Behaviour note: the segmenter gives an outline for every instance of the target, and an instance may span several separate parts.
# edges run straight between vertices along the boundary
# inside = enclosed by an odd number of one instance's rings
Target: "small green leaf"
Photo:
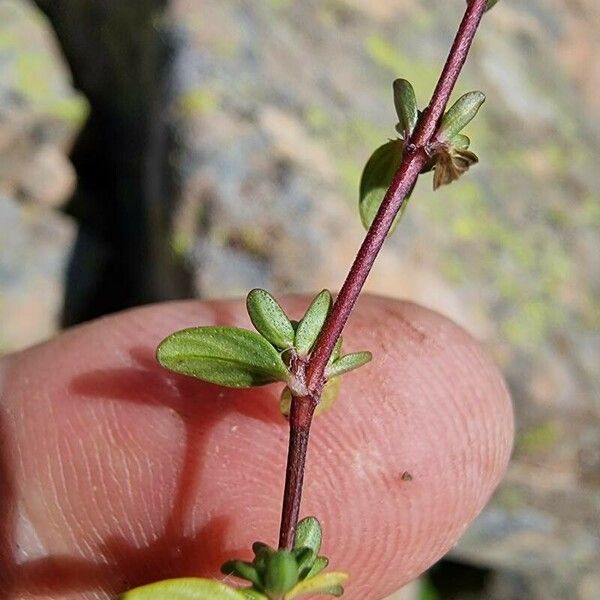
[[[292,396],[290,388],[286,386],[282,391],[280,398],[280,411],[285,418],[289,418],[291,407]]]
[[[394,100],[395,107],[399,120],[397,130],[402,136],[406,142],[412,134],[417,123],[418,117],[418,108],[415,93],[412,84],[404,79],[396,79],[393,84]]]
[[[402,140],[392,140],[376,149],[367,162],[362,174],[359,193],[359,210],[362,223],[365,228],[369,229],[375,218],[387,191],[392,182],[394,175],[400,166],[402,160],[404,144]],[[408,203],[410,193],[403,203],[401,209],[395,219],[390,231],[392,233],[399,222]]]
[[[319,522],[315,516],[310,516],[298,521],[294,539],[294,548],[310,548],[317,556],[320,549],[322,540],[322,529]]]
[[[306,574],[305,579],[313,577],[325,569],[328,565],[329,561],[327,557],[323,556],[317,556],[309,572]]]
[[[451,138],[450,143],[453,148],[464,150],[468,149],[470,145],[470,138],[463,134],[459,134]]]
[[[214,327],[210,326],[187,329],[174,333],[161,342],[157,351],[157,359],[162,366],[175,372],[193,376],[202,380],[224,386],[238,388],[257,386],[277,381],[288,381],[288,371],[277,350],[266,340],[258,334],[244,329],[232,327]]]
[[[298,568],[299,575],[299,579],[303,579],[307,574],[310,570],[316,558],[316,554],[308,547],[302,548],[294,548],[291,553],[295,556]]]
[[[364,351],[349,354],[344,356],[336,361],[326,369],[326,377],[336,377],[343,374],[360,367],[372,360],[372,356],[371,352]]]
[[[332,302],[332,298],[329,290],[324,290],[315,297],[297,328],[295,338],[295,346],[298,353],[302,358],[309,353],[317,339],[330,310]]]
[[[263,553],[267,551],[267,554],[271,554],[276,552],[276,550],[267,544],[263,542],[258,541],[253,543],[252,549],[256,557]]]
[[[499,0],[487,0],[485,10],[486,12],[492,8]],[[467,4],[471,2],[473,0],[466,0],[467,2]]]
[[[217,581],[198,578],[180,578],[161,581],[133,589],[119,596],[119,600],[246,600],[246,596],[237,590]]]
[[[303,579],[285,595],[285,600],[291,600],[302,596],[320,594],[326,594],[338,597],[343,594],[343,588],[341,585],[348,577],[347,573],[337,572],[330,573],[322,573],[310,578]]]
[[[341,385],[341,379],[338,377],[333,377],[328,380],[323,388],[320,401],[315,410],[315,416],[319,416],[329,409],[337,399],[339,396]],[[280,398],[280,411],[286,418],[289,417],[291,406],[292,397],[290,389],[286,386],[282,391]]]
[[[323,389],[319,403],[315,411],[315,415],[318,416],[324,413],[332,406],[339,396],[341,385],[341,378],[337,377],[329,378]]]
[[[284,550],[280,550],[267,558],[266,565],[264,588],[267,595],[277,597],[284,594],[294,587],[298,580],[299,574],[296,559],[291,552]]]
[[[481,106],[485,101],[485,95],[479,91],[474,91],[465,94],[458,99],[455,103],[445,114],[442,119],[438,132],[438,139],[449,140],[453,138],[475,117]]]
[[[342,336],[340,336],[337,340],[329,360],[327,364],[331,364],[334,362],[340,357],[342,348],[343,340]]]
[[[266,566],[268,557],[276,553],[276,550],[265,544],[261,542],[255,542],[252,547],[255,554],[255,557],[253,563],[260,578],[263,581],[266,570]]]
[[[275,346],[281,349],[292,348],[294,341],[294,329],[290,321],[276,300],[267,292],[261,289],[254,289],[247,295],[247,309],[252,323],[260,334]]]
[[[262,582],[255,566],[251,563],[239,560],[232,560],[224,563],[221,567],[221,572],[226,575],[233,575],[242,579],[244,579],[262,588]]]

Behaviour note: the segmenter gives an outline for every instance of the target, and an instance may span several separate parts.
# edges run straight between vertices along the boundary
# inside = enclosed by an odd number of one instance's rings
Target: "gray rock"
[[[0,337],[0,354],[22,348],[47,338],[57,330],[63,298],[65,270],[75,232],[72,220],[45,207],[33,204],[23,204],[8,196],[0,195],[0,321],[2,325]]]
[[[0,3],[0,321],[2,325],[0,337],[0,353],[15,350],[42,340],[57,331],[64,292],[65,272],[75,232],[73,220],[49,208],[64,205],[74,190],[76,174],[67,156],[87,113],[87,101],[73,89],[70,74],[60,54],[54,35],[45,19],[28,2],[5,0]]]
[[[2,25],[0,35],[0,189],[19,198],[55,206],[64,204],[71,197],[75,183],[75,172],[67,157],[75,137],[87,116],[87,103],[82,95],[73,90],[70,74],[63,61],[51,29],[39,13],[29,3],[16,0],[6,0],[0,4],[0,21]]]

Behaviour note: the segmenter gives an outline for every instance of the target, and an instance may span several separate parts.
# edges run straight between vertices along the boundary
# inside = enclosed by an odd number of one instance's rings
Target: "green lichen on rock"
[[[64,122],[69,131],[78,130],[83,124],[88,115],[88,103],[83,95],[74,91],[72,87],[71,77],[54,40],[50,26],[41,13],[29,5],[17,0],[6,0],[0,4],[0,99],[5,106],[10,104],[9,98],[19,97],[33,114],[42,116],[46,115]]]

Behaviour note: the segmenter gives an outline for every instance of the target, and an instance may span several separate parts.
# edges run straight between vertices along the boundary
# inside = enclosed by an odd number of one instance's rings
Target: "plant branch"
[[[326,365],[371,269],[396,216],[409,192],[415,184],[421,169],[426,165],[430,145],[434,142],[436,129],[464,64],[485,8],[486,0],[472,0],[468,5],[441,75],[430,102],[423,114],[412,137],[407,145],[404,159],[391,184],[342,287],[311,355],[307,370],[307,384],[309,390],[316,389],[321,383]]]
[[[306,383],[309,395],[292,398],[290,417],[290,436],[279,543],[280,548],[291,548],[299,515],[304,470],[312,417],[324,383],[324,372],[335,345],[346,323],[397,214],[429,159],[430,150],[435,144],[436,130],[466,59],[486,5],[486,0],[472,0],[468,5],[429,105],[424,111],[411,138],[406,145],[403,160],[383,200],[379,210],[360,248],[312,352],[306,368]]]

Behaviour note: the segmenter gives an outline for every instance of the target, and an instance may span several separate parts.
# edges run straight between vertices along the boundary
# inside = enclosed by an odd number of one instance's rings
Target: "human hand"
[[[287,424],[278,411],[279,386],[238,391],[210,385],[163,370],[154,359],[155,346],[169,333],[190,326],[218,324],[249,326],[243,301],[213,302],[187,301],[140,308],[77,327],[48,342],[4,359],[0,387],[0,494],[0,597],[13,600],[39,597],[57,599],[103,599],[140,584],[169,577],[192,575],[222,577],[217,568],[227,559],[246,555],[256,539],[274,544],[277,539],[287,444]],[[360,300],[344,336],[346,351],[368,348],[375,355],[372,363],[344,377],[341,395],[332,409],[315,421],[311,438],[301,516],[315,514],[324,527],[324,550],[334,570],[348,571],[345,599],[377,600],[401,587],[446,553],[485,504],[504,471],[509,457],[513,433],[512,409],[502,377],[479,346],[462,330],[439,315],[412,304],[368,296]],[[301,315],[310,300],[296,297],[281,302],[291,316]]]

